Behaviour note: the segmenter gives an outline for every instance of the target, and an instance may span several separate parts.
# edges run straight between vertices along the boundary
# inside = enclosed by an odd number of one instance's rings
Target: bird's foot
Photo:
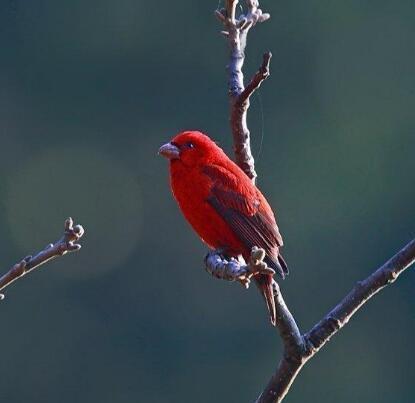
[[[265,257],[265,250],[255,247],[253,247],[251,253],[250,257],[246,263],[240,255],[238,258],[231,257],[231,258],[226,257],[223,250],[210,251],[205,258],[205,266],[207,271],[215,277],[218,278],[231,281],[239,281],[247,290],[249,287],[253,276],[260,275],[274,275],[275,271],[267,266],[267,265],[263,260]]]
[[[244,276],[245,276],[247,272],[245,263],[235,258],[229,258],[224,255],[222,250],[218,250],[214,251],[211,251],[206,255],[205,260],[205,266],[207,271],[215,277],[221,279],[232,281],[238,280]]]

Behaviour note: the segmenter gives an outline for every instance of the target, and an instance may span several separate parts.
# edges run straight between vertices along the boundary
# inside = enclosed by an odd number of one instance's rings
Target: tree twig
[[[259,69],[253,77],[249,83],[241,93],[237,100],[238,104],[242,104],[259,88],[263,81],[269,77],[270,73],[270,61],[272,56],[271,52],[266,52],[263,56],[263,60],[262,64]]]
[[[258,0],[246,0],[247,9],[246,13],[236,17],[236,7],[240,0],[226,0],[226,9],[215,11],[215,15],[223,24],[226,30],[222,32],[228,40],[230,51],[230,61],[227,67],[228,73],[228,86],[230,101],[230,123],[233,137],[235,161],[254,183],[257,175],[255,169],[255,163],[251,152],[250,143],[250,132],[247,125],[247,113],[249,106],[249,99],[252,94],[269,75],[269,66],[271,53],[266,53],[261,67],[245,90],[242,68],[245,58],[245,51],[247,40],[247,36],[250,29],[258,23],[263,22],[269,19],[270,15],[261,11]]]
[[[57,257],[62,256],[69,252],[73,252],[78,250],[82,247],[78,242],[85,232],[81,225],[73,225],[73,221],[72,218],[68,218],[65,222],[65,230],[64,234],[56,243],[47,245],[44,249],[33,256],[28,256],[16,264],[5,274],[0,279],[0,291],[4,290],[5,288],[18,279],[49,261]],[[0,294],[0,299],[4,298],[4,294]]]

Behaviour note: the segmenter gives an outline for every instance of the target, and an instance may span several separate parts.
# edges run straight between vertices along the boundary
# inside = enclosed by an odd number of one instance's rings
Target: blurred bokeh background
[[[0,262],[2,270],[60,236],[65,218],[71,214],[87,231],[81,252],[60,259],[9,288],[1,309],[0,401],[9,403],[34,402],[50,403],[89,402],[114,403],[149,402],[250,402],[257,396],[277,364],[282,349],[275,330],[269,326],[264,303],[255,288],[245,292],[240,285],[215,280],[204,271],[202,261],[206,250],[180,215],[168,186],[167,163],[156,155],[158,147],[179,130],[193,128],[206,131],[231,153],[225,69],[227,50],[212,12],[217,2],[117,0],[1,0],[0,5]],[[321,0],[262,1],[262,6],[273,18],[250,33],[245,75],[254,73],[265,50],[273,51],[272,76],[253,99],[249,119],[261,187],[277,211],[291,273],[282,285],[286,298],[302,329],[308,329],[354,285],[415,236],[415,115],[415,7],[413,1]],[[396,284],[369,303],[337,337],[304,369],[286,402],[413,402],[415,307],[415,274],[410,270]]]

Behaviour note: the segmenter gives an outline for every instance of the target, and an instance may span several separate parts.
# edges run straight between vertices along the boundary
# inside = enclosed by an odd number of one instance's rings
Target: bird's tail
[[[274,326],[276,326],[276,310],[273,291],[272,282],[272,276],[267,274],[263,275],[259,275],[255,276],[256,283],[262,294],[265,300],[269,314],[271,323]]]

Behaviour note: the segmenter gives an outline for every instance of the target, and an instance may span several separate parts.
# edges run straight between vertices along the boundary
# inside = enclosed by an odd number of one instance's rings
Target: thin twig
[[[77,243],[84,233],[84,228],[80,225],[73,225],[73,221],[72,218],[68,218],[65,222],[65,231],[63,236],[54,244],[49,244],[44,249],[33,256],[28,256],[16,264],[5,274],[0,279],[0,291],[4,290],[5,288],[18,279],[49,261],[57,257],[62,256],[69,252],[78,251],[81,247],[81,245]],[[0,298],[3,299],[4,295],[0,293]]]
[[[242,104],[261,86],[262,82],[268,78],[270,74],[270,70],[269,69],[270,65],[270,61],[272,56],[271,52],[266,52],[263,56],[263,60],[262,64],[259,69],[237,99],[238,104]]]
[[[245,92],[244,78],[242,70],[245,58],[245,51],[248,33],[250,29],[258,23],[263,22],[270,18],[269,14],[263,13],[259,6],[258,0],[246,0],[247,9],[246,13],[237,17],[235,9],[240,0],[226,0],[226,9],[222,10],[216,10],[215,14],[225,27],[225,31],[222,32],[228,40],[230,51],[230,60],[227,67],[228,73],[228,86],[230,101],[230,123],[233,137],[235,161],[254,183],[257,175],[255,169],[255,165],[250,146],[250,132],[247,125],[247,113],[249,106],[249,99],[252,94],[269,75],[269,65],[271,54],[267,53],[264,57],[264,61],[260,69],[261,73],[257,73],[252,79]]]

